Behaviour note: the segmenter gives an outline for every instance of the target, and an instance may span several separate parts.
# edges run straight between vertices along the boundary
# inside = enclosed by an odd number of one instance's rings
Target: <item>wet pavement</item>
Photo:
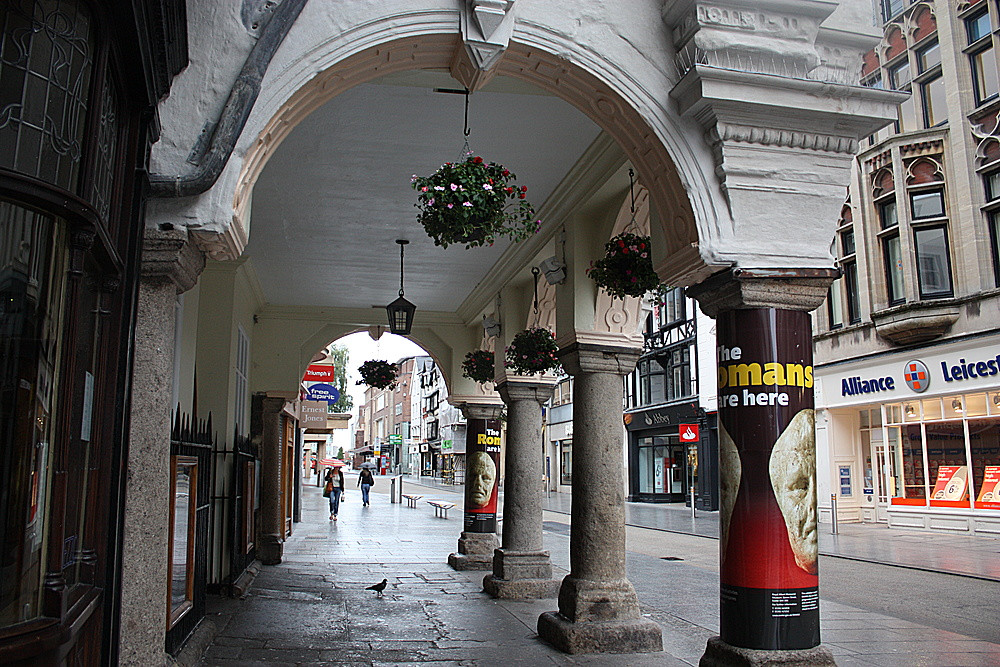
[[[446,563],[447,555],[456,549],[461,526],[461,487],[407,479],[404,492],[423,495],[416,508],[388,502],[388,479],[379,478],[369,507],[363,507],[353,478],[348,476],[348,493],[337,522],[330,521],[326,503],[315,486],[304,487],[302,519],[286,543],[283,563],[263,569],[243,599],[210,598],[208,619],[218,631],[203,657],[203,665],[667,665],[696,665],[708,638],[718,632],[717,542],[712,535],[717,515],[707,512],[692,521],[689,508],[628,504],[628,575],[635,585],[644,615],[663,626],[664,652],[653,654],[568,656],[538,640],[535,629],[539,613],[556,609],[556,600],[524,602],[494,600],[481,591],[483,572],[455,572]],[[840,665],[1000,665],[1000,632],[988,641],[921,624],[823,598],[821,602],[822,638]],[[984,559],[998,561],[998,539],[935,534],[842,524],[840,534],[821,541],[821,552],[837,551],[847,558],[866,556],[880,561],[917,550],[928,560],[913,567],[931,567],[935,553],[955,548],[955,539]],[[550,550],[558,578],[568,569],[569,496],[546,498],[545,547]],[[438,517],[426,501],[436,499],[458,503],[447,519]],[[383,598],[365,588],[384,579],[389,580]],[[1000,586],[991,581],[971,582],[1000,593]],[[950,561],[945,564],[961,569],[967,565]]]

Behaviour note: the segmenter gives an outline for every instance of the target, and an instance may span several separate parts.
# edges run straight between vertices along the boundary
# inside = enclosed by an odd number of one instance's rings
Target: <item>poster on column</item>
[[[497,527],[497,506],[501,433],[499,420],[470,419],[467,426],[465,490],[465,506],[463,530],[467,532],[494,533]]]
[[[718,319],[718,369],[721,507],[720,518],[721,639],[734,646],[763,650],[811,648],[819,644],[818,550],[817,535],[815,433],[811,327],[808,313],[773,309],[751,309],[726,312]]]

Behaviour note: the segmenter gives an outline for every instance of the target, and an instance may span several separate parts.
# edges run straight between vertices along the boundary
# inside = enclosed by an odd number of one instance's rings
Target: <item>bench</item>
[[[424,497],[422,495],[418,495],[402,494],[402,497],[407,500],[408,507],[415,508],[417,501]]]
[[[455,503],[436,500],[428,500],[426,502],[435,508],[435,516],[447,519],[448,510],[454,507]]]

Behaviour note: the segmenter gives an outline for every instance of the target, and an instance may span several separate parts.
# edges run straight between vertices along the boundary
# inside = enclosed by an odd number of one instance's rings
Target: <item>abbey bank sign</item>
[[[817,368],[817,402],[821,407],[884,402],[911,399],[922,396],[965,393],[1000,388],[1000,341],[994,340],[994,344],[974,346],[967,345],[933,348],[882,357],[866,365],[852,363],[841,367]]]

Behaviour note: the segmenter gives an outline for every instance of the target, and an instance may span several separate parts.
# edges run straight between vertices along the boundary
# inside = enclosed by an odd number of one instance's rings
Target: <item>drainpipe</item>
[[[150,174],[150,197],[165,198],[194,196],[204,193],[214,185],[231,156],[237,140],[244,128],[260,91],[261,83],[271,60],[305,4],[307,0],[284,0],[276,9],[271,18],[264,27],[258,40],[251,50],[238,77],[235,81],[211,139],[210,147],[193,173],[172,176],[159,174]]]

